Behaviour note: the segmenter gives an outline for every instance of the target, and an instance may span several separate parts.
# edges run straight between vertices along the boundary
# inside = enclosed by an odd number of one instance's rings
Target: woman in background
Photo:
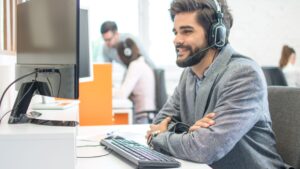
[[[133,101],[135,114],[133,116],[133,122],[137,124],[149,123],[148,118],[148,112],[156,110],[155,99],[155,79],[153,70],[150,67],[145,61],[144,57],[140,55],[139,49],[136,44],[132,39],[129,38],[117,44],[117,51],[121,61],[124,63],[127,68],[126,74],[121,87],[114,92],[113,97],[123,99],[129,99]]]
[[[288,84],[288,86],[295,87],[300,87],[300,69],[295,66],[296,60],[296,54],[295,50],[287,45],[284,45],[282,49],[281,58],[279,64],[279,66],[282,70],[284,74]]]

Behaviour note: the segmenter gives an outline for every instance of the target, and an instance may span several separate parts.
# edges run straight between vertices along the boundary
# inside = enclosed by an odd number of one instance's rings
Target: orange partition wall
[[[93,125],[109,125],[113,124],[112,111],[112,64],[94,64],[93,68],[94,74],[93,81],[89,82],[81,82],[79,88],[79,99],[80,101],[79,108],[80,126]]]
[[[126,113],[119,113],[121,114],[118,113],[114,115],[113,120],[113,124],[117,125],[121,124],[125,125],[123,124],[129,124],[128,118],[128,114]]]

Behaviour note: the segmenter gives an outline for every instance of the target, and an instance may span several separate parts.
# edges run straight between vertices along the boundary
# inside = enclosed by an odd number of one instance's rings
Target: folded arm
[[[226,78],[224,84],[218,94],[219,97],[214,110],[215,114],[215,124],[207,128],[199,127],[190,132],[179,134],[172,132],[166,131],[159,134],[151,140],[155,150],[167,152],[178,158],[209,164],[220,159],[226,155],[234,146],[255,124],[259,118],[259,112],[262,111],[262,106],[265,93],[264,87],[260,74],[251,67],[237,66]]]

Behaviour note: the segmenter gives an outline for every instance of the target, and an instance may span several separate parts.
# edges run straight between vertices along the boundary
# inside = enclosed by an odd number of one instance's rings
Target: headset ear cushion
[[[127,57],[131,57],[132,53],[132,50],[130,48],[126,47],[124,50],[124,55]]]
[[[218,22],[218,23],[213,24],[211,28],[209,39],[209,43],[210,45],[214,45],[219,48],[221,48],[225,45],[226,41],[226,28],[224,24]]]

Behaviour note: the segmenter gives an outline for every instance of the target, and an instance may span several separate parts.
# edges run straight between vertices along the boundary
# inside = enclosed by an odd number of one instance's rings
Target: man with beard
[[[276,150],[274,134],[271,127],[271,120],[268,107],[267,92],[267,86],[261,68],[252,60],[235,52],[228,42],[228,38],[233,19],[224,0],[219,3],[215,0],[172,0],[170,11],[171,17],[174,23],[173,31],[175,35],[174,42],[177,54],[177,65],[185,68],[182,74],[178,85],[172,95],[156,117],[147,134],[148,144],[158,151],[172,155],[178,158],[207,164],[216,169],[257,169],[286,168]]]

